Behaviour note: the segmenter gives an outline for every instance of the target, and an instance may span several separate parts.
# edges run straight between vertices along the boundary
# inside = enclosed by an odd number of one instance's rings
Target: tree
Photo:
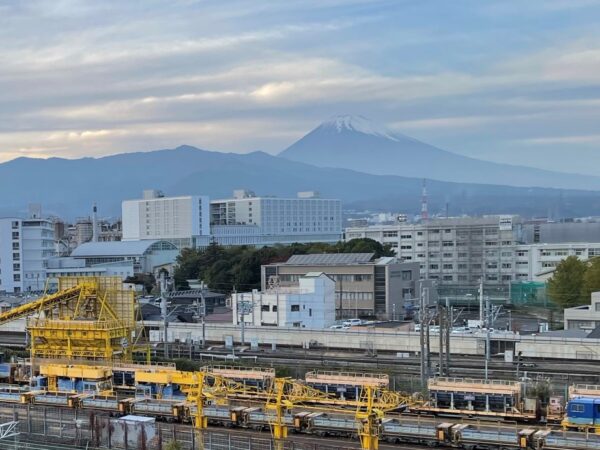
[[[588,266],[584,276],[582,289],[581,290],[581,303],[584,304],[590,303],[591,295],[592,292],[600,291],[600,258],[593,258],[588,264]]]
[[[124,282],[139,285],[143,285],[143,288],[146,294],[150,294],[156,285],[156,281],[153,274],[135,274],[137,275],[127,277]]]
[[[582,298],[581,294],[587,267],[586,263],[580,260],[575,256],[569,256],[558,264],[552,277],[548,282],[547,292],[550,299],[563,308],[567,308],[581,305],[588,302],[588,300],[582,302]]]

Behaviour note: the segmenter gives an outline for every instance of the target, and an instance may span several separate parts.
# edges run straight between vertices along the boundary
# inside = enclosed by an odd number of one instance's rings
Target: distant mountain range
[[[515,165],[502,164],[475,159],[440,149],[412,138],[386,129],[360,116],[338,116],[320,125],[278,155],[281,157],[322,167],[333,167],[350,169],[377,175],[396,175],[458,182],[496,184],[527,187],[531,186],[576,189],[600,190],[600,177],[555,172],[521,166],[515,160]]]
[[[447,167],[453,159],[495,168],[496,177],[502,174],[507,185],[513,178],[513,172],[534,174],[541,181],[548,174],[552,174],[556,186],[569,185],[568,180],[576,181],[581,177],[541,171],[536,169],[506,166],[469,159],[433,148],[424,161],[425,150],[404,151],[398,147],[412,176],[385,175],[366,173],[378,167],[385,173],[385,167],[401,170],[386,158],[392,158],[395,146],[400,143],[398,136],[352,119],[341,118],[324,124],[277,156],[259,152],[241,154],[214,152],[183,145],[175,149],[121,154],[99,158],[86,158],[71,160],[57,158],[43,159],[19,158],[0,165],[0,216],[22,214],[28,203],[41,203],[45,214],[56,214],[70,219],[90,213],[92,203],[97,202],[102,216],[119,216],[121,200],[140,197],[143,189],[155,188],[163,190],[167,195],[206,194],[213,198],[229,197],[233,189],[246,188],[264,195],[295,196],[297,191],[318,190],[324,197],[341,198],[345,208],[380,210],[414,213],[419,212],[422,179],[426,171],[412,160],[434,167]],[[473,183],[479,176],[492,184],[492,173],[483,178],[480,169],[451,166],[464,173],[463,182],[436,181],[433,175],[427,176],[430,213],[443,212],[447,203],[451,215],[468,214],[514,213],[530,216],[575,216],[600,215],[600,193],[591,190],[555,189],[544,187],[520,187]],[[364,152],[362,171],[345,168],[317,167],[333,164],[332,155],[339,152],[339,166],[349,165],[343,156],[356,163]],[[322,160],[309,163],[291,160],[304,154],[306,160],[320,156],[312,149],[321,149]],[[595,177],[589,177],[589,188],[600,189]],[[346,147],[337,145],[339,138],[348,143]],[[444,170],[440,169],[436,176],[443,179]],[[420,148],[426,144],[413,144]]]

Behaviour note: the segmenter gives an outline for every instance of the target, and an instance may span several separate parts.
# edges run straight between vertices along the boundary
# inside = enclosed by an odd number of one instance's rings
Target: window
[[[422,231],[418,231],[417,234],[417,236],[422,236],[423,234],[423,232]]]
[[[412,271],[402,271],[402,280],[412,280]]]
[[[445,247],[452,247],[454,246],[454,242],[452,241],[443,241],[443,244],[441,244]]]
[[[291,311],[294,312],[299,312],[300,310],[300,305],[291,305]]]
[[[276,306],[275,304],[272,308],[272,312],[277,312],[278,310],[277,304]]]
[[[309,317],[312,317],[312,310],[313,309],[309,308]]]
[[[584,412],[585,407],[581,404],[571,404],[571,412],[576,412],[580,413]]]
[[[450,229],[446,229],[445,228],[444,233],[448,234],[451,233],[452,230]]]
[[[20,271],[20,264],[18,263],[14,263],[13,266],[13,270],[16,271]]]
[[[430,267],[429,265],[430,270],[437,270],[439,269],[439,265],[437,264],[430,264]]]
[[[410,245],[402,245],[401,248],[403,250],[411,250],[412,248],[412,246]]]
[[[269,312],[270,308],[269,309],[269,305],[262,305],[261,307],[261,311],[265,312]]]
[[[443,277],[443,281],[453,281],[453,276],[451,275],[444,275]]]
[[[508,269],[512,268],[512,264],[510,263],[502,263],[502,268],[504,269]]]
[[[460,263],[459,265],[458,263],[458,270],[467,270],[468,266],[468,265],[464,263]]]
[[[396,231],[383,231],[383,237],[398,237],[398,232]]]
[[[519,250],[521,251],[517,251],[517,256],[522,256],[520,257],[527,256],[528,252],[527,250]]]
[[[12,234],[12,239],[19,239],[19,232],[17,231],[13,231]]]
[[[446,258],[452,258],[453,254],[451,253],[443,253],[443,257]]]
[[[454,269],[453,268],[453,264],[443,264],[443,269],[448,270]]]
[[[12,249],[15,250],[19,250],[20,246],[19,248],[19,242],[13,242],[12,245]]]
[[[13,275],[13,279],[16,283],[17,282],[21,281],[21,277],[20,274],[17,274]]]
[[[412,235],[408,234],[409,235],[401,235],[401,239],[412,239]]]

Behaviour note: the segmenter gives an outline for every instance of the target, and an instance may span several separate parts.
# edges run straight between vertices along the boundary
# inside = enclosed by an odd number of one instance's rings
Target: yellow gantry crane
[[[136,324],[134,313],[134,292],[123,289],[121,277],[59,277],[58,282],[58,291],[34,301],[0,314],[0,324],[20,318],[27,317],[27,331],[30,336],[30,352],[32,358],[63,359],[99,359],[109,361],[117,360],[130,361],[133,348],[133,337]]]

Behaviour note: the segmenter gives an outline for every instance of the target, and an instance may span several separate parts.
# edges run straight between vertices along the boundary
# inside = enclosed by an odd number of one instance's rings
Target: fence
[[[199,448],[199,439],[203,438],[205,450],[275,450],[275,445],[266,432],[262,435],[245,430],[225,431],[204,430],[201,435],[191,426],[182,424],[158,422],[151,424],[138,423],[126,425],[121,421],[106,414],[79,410],[55,407],[0,403],[0,423],[16,420],[19,422],[18,430],[20,434],[15,438],[0,441],[0,450],[58,450],[81,449],[93,450],[104,449],[127,450],[167,450],[172,442],[177,442],[179,450],[195,450]],[[304,436],[292,437],[283,443],[283,450],[332,450],[357,449],[356,445],[350,446],[339,445],[329,446],[321,440]]]

